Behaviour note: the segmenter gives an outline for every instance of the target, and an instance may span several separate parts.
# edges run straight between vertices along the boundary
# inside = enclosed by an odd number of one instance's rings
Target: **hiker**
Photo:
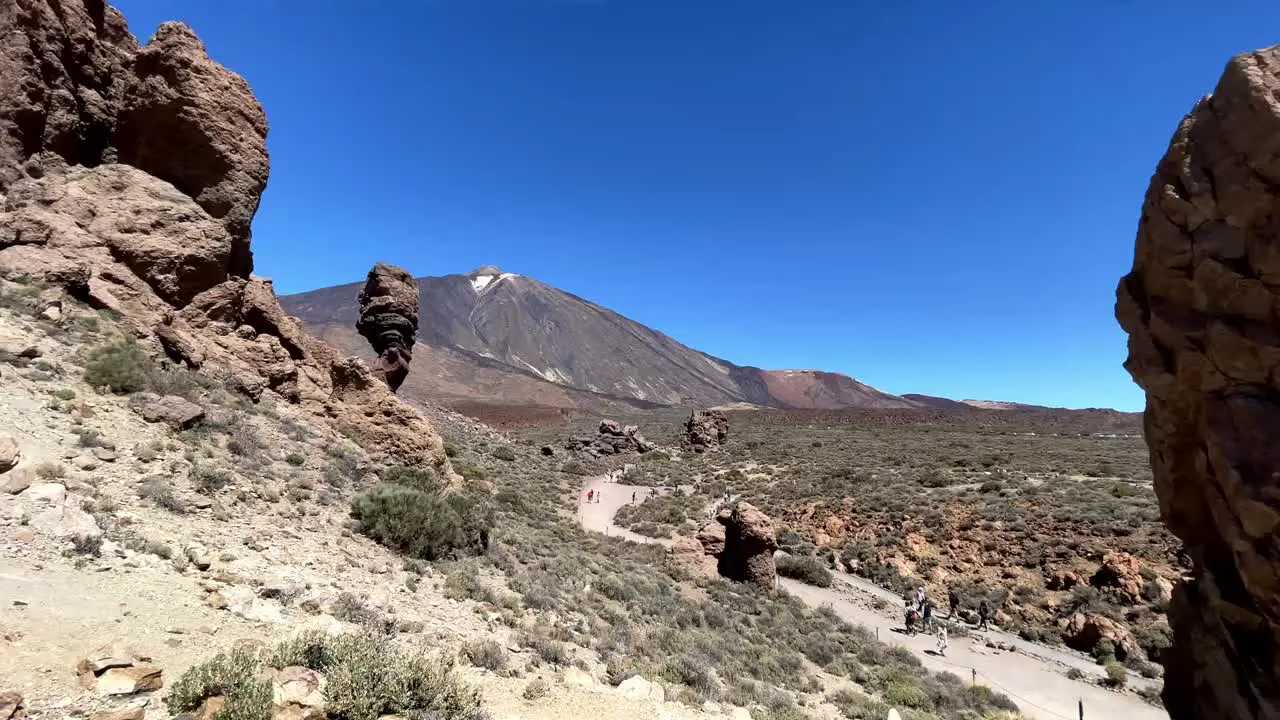
[[[597,491],[595,495],[595,501],[597,504],[600,503],[602,492]]]
[[[926,597],[926,592],[924,586],[917,587],[916,596],[916,601],[918,609],[922,609],[925,603]]]
[[[919,613],[909,600],[904,603],[905,613],[905,623],[907,634],[914,635],[917,631],[917,620],[919,617]]]
[[[636,501],[636,494],[633,490],[631,501],[634,504]]]
[[[590,503],[592,502],[594,495],[594,490],[589,490],[587,494],[587,502]]]
[[[932,616],[933,606],[932,602],[926,601],[922,611],[923,624],[924,632],[931,632],[932,628]]]
[[[978,609],[979,619],[978,630],[988,630],[988,618],[990,613],[990,609],[987,600],[985,599],[981,601]]]
[[[948,641],[948,634],[945,626],[940,626],[937,635],[937,644],[938,654],[945,657],[945,652],[949,644]]]
[[[953,619],[960,604],[960,599],[956,590],[952,589],[949,593],[949,611],[948,620]]]

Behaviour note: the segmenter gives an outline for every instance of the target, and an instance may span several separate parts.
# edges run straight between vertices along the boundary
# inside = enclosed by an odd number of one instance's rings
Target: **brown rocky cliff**
[[[1162,514],[1170,529],[1183,541],[1193,562],[1193,575],[1175,588],[1169,612],[1175,643],[1166,658],[1165,705],[1174,720],[1241,720],[1280,717],[1280,545],[1276,542],[1280,510],[1280,330],[1280,50],[1278,46],[1232,58],[1212,95],[1201,100],[1182,121],[1153,177],[1142,208],[1133,269],[1119,284],[1116,313],[1130,337],[1126,367],[1147,393],[1145,428]]]
[[[267,180],[266,117],[244,80],[207,57],[204,47],[187,26],[166,22],[147,46],[139,50],[118,12],[96,0],[0,0],[0,276],[41,278],[96,306],[117,312],[156,353],[223,378],[255,400],[267,392],[312,411],[389,462],[428,465],[455,482],[439,436],[420,414],[398,400],[365,366],[307,335],[281,308],[269,280],[250,276],[249,226]]]

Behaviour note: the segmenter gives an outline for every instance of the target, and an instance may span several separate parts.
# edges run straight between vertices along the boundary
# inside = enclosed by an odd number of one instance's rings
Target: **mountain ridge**
[[[420,291],[419,344],[431,350],[415,356],[414,370],[406,384],[406,395],[469,401],[514,402],[582,407],[615,400],[631,406],[708,406],[737,403],[794,409],[883,408],[913,409],[917,403],[880,391],[844,374],[818,370],[770,370],[734,363],[688,346],[663,333],[587,299],[526,276],[486,265],[465,273],[417,278]],[[317,334],[358,355],[369,356],[369,350],[351,329],[358,315],[359,281],[281,297],[284,307]]]

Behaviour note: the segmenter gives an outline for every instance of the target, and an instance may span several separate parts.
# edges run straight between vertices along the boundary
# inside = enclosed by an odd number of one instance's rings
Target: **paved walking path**
[[[952,637],[946,657],[936,656],[934,637],[925,635],[908,636],[901,633],[902,619],[896,615],[903,601],[896,594],[858,577],[836,572],[838,582],[831,588],[820,588],[779,577],[780,587],[813,607],[828,605],[844,620],[871,628],[883,642],[912,649],[930,670],[951,672],[967,678],[976,672],[978,680],[1011,696],[1026,716],[1038,720],[1078,720],[1079,702],[1083,702],[1085,720],[1167,720],[1168,714],[1132,694],[1114,692],[1090,683],[1072,680],[1064,676],[1067,669],[1073,667],[1094,676],[1102,676],[1102,669],[1085,656],[1027,642],[1002,631],[983,631],[968,638]],[[670,540],[660,540],[639,535],[613,524],[614,515],[636,495],[637,503],[650,495],[650,487],[617,484],[610,475],[587,479],[579,496],[578,519],[585,529],[637,542],[669,544]],[[1018,652],[996,651],[984,646],[987,638],[1015,646]],[[871,606],[875,600],[884,600],[893,615],[887,615]],[[586,503],[586,493],[590,490],[598,495],[598,502]],[[1132,682],[1145,680],[1131,676]]]

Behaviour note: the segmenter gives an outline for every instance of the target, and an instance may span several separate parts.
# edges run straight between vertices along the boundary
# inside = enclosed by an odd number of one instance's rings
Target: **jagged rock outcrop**
[[[677,537],[667,551],[667,562],[672,566],[694,577],[709,577],[717,573],[725,578],[773,589],[776,584],[776,566],[773,553],[777,550],[776,532],[772,520],[757,508],[745,501],[721,507],[714,520],[706,524],[693,538]]]
[[[139,47],[120,13],[102,2],[42,0],[0,0],[0,196],[23,174],[22,166],[29,157],[45,151],[57,154],[70,163],[91,166],[113,160],[112,144],[121,98],[129,78],[127,70]]]
[[[408,375],[418,325],[419,309],[418,283],[409,272],[399,267],[378,262],[369,272],[365,285],[359,296],[360,317],[356,324],[357,331],[368,340],[379,358],[375,370],[395,393]]]
[[[638,426],[633,425],[623,426],[612,420],[603,420],[595,437],[572,438],[565,446],[567,450],[583,453],[592,457],[630,453],[645,453],[654,450],[657,446],[646,439],[639,431]]]
[[[280,307],[269,279],[250,276],[249,226],[267,179],[266,116],[243,79],[209,59],[200,41],[184,25],[165,23],[147,46],[139,50],[118,12],[96,0],[0,0],[0,277],[29,276],[66,289],[72,296],[119,314],[143,343],[172,360],[225,378],[254,400],[269,392],[297,404],[362,442],[374,455],[395,456],[395,462],[430,466],[453,482],[460,480],[447,463],[440,437],[419,413],[399,401],[365,365],[308,336]]]
[[[1192,558],[1193,574],[1175,588],[1169,610],[1174,646],[1161,656],[1166,670],[1163,698],[1173,720],[1237,720],[1280,717],[1280,547],[1275,541],[1280,518],[1280,380],[1280,66],[1279,46],[1232,58],[1212,95],[1201,99],[1180,124],[1153,177],[1142,208],[1133,269],[1118,285],[1116,315],[1130,336],[1127,369],[1147,393],[1145,429],[1163,519]]]
[[[137,52],[121,102],[115,139],[119,161],[171,183],[225,227],[232,241],[226,272],[237,277],[247,277],[253,268],[250,247],[250,225],[267,182],[270,165],[265,144],[268,128],[266,114],[244,79],[209,58],[204,45],[188,26],[175,22],[162,23],[148,43]]]
[[[723,412],[715,410],[692,412],[685,424],[684,443],[696,450],[718,446],[727,440],[729,424],[728,419]]]
[[[1109,551],[1103,556],[1100,567],[1090,579],[1089,584],[1097,588],[1109,590],[1117,595],[1123,603],[1133,605],[1143,602],[1143,587],[1145,582],[1142,576],[1142,568],[1139,559],[1128,553],[1117,551]]]
[[[1103,616],[1090,614],[1077,613],[1060,621],[1059,627],[1064,642],[1068,647],[1091,654],[1104,642],[1109,644],[1112,654],[1121,662],[1131,658],[1142,659],[1146,654],[1125,627],[1119,623]]]

